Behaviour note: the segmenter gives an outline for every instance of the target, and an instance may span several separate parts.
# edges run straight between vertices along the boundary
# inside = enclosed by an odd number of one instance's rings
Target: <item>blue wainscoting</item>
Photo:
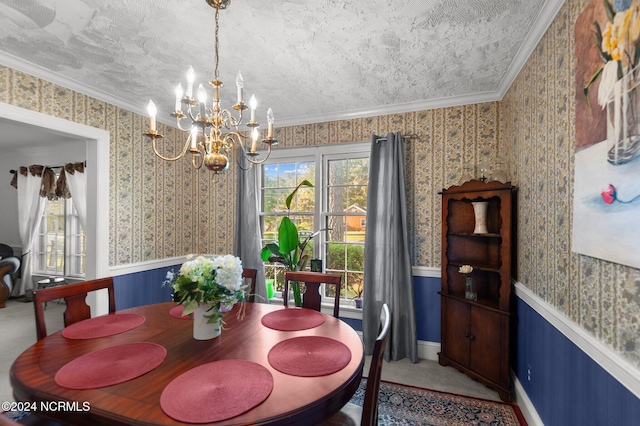
[[[628,426],[640,424],[640,400],[523,300],[518,298],[517,307],[517,360],[513,367],[519,380],[545,426],[564,426],[569,425],[592,426],[603,426],[607,425]]]
[[[440,343],[441,303],[440,296],[437,292],[441,290],[441,279],[433,277],[413,276],[414,290],[414,294],[416,317],[416,327],[417,337],[419,341]]]
[[[423,341],[440,343],[440,314],[441,310],[440,301],[440,296],[437,292],[441,289],[440,278],[418,276],[413,276],[414,292],[414,297],[416,316],[416,329],[418,340]],[[341,317],[339,318],[348,324],[357,331],[362,331],[362,320]]]
[[[166,279],[167,270],[178,270],[180,265],[175,266],[170,266],[118,276],[114,276],[114,289],[116,305],[116,309],[120,310],[138,306],[163,302],[171,301],[171,294],[172,290],[170,286],[163,286],[162,284]]]

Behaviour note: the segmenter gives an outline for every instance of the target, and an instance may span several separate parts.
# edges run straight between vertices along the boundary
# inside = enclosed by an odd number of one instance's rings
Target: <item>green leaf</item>
[[[285,203],[288,210],[290,210],[291,203],[295,195],[300,188],[302,186],[313,187],[313,184],[311,183],[307,180],[303,180],[289,195],[286,199]]]
[[[198,303],[194,300],[192,300],[184,304],[183,312],[183,316],[185,316],[192,313],[197,309],[198,305]]]
[[[279,252],[286,258],[288,255],[290,258],[290,253],[297,248],[299,243],[299,239],[296,225],[287,217],[283,217],[279,227],[278,232]]]
[[[615,11],[612,4],[607,0],[603,0],[605,9],[607,13],[608,17],[611,22],[613,22],[616,13]]]
[[[262,249],[261,253],[261,257],[262,261],[268,261],[272,254],[278,256],[280,256],[280,252],[279,247],[277,243],[269,243]]]

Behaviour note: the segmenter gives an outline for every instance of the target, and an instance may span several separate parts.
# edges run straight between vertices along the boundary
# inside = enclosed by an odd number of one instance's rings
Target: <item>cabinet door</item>
[[[470,368],[492,381],[496,383],[501,383],[501,372],[504,368],[502,364],[502,351],[503,339],[508,338],[501,333],[503,329],[501,322],[503,316],[502,314],[478,307],[471,307],[470,316],[470,327],[471,355]]]
[[[447,357],[464,366],[469,366],[470,354],[469,326],[470,316],[469,305],[449,298],[445,298],[445,322],[442,326],[443,334],[442,338],[443,350]]]

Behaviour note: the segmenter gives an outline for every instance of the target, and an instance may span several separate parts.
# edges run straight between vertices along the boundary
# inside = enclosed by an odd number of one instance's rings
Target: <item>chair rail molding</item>
[[[521,299],[579,348],[626,388],[637,397],[640,398],[640,370],[626,360],[620,355],[580,327],[562,313],[543,300],[520,282],[515,282],[516,295]]]

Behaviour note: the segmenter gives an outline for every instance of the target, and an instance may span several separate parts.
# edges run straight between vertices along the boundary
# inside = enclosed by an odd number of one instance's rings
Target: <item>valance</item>
[[[27,167],[21,166],[18,172],[12,171],[14,174],[10,184],[17,189],[18,173],[24,176],[30,175],[42,177],[42,181],[39,194],[41,197],[53,200],[60,198],[71,199],[71,194],[67,182],[66,173],[72,174],[79,173],[84,173],[85,164],[82,162],[68,163],[63,166],[51,167],[39,165],[32,165]],[[61,169],[58,179],[56,180],[55,168]]]

